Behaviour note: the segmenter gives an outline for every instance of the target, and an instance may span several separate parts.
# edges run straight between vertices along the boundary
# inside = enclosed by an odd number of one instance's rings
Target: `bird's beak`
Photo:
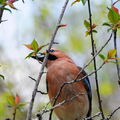
[[[46,55],[32,55],[31,58],[33,58],[42,62],[43,62],[43,60],[45,56]]]

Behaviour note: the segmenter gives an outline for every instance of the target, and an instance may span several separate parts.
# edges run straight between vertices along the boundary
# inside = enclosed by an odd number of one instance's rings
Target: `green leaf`
[[[3,1],[4,0],[0,0],[0,5]]]
[[[17,109],[21,112],[25,111],[24,110],[23,108],[17,106]]]
[[[1,76],[3,80],[5,79],[3,75],[0,74],[0,78]]]
[[[38,44],[35,39],[34,39],[31,44],[32,49],[35,51],[39,50],[38,49]]]
[[[86,37],[91,34],[90,33],[90,32],[86,31],[86,33],[85,37]]]
[[[112,26],[108,23],[103,23],[102,26],[107,26],[111,27]]]
[[[82,3],[84,6],[87,0],[82,0]]]
[[[107,57],[107,56],[103,54],[98,54],[100,58],[101,57],[104,61]]]
[[[96,30],[92,30],[92,32],[97,33],[97,31]]]
[[[35,52],[31,52],[25,59],[32,57],[31,56],[35,54]]]
[[[12,13],[10,9],[4,7],[0,7],[0,9],[6,10],[10,12],[11,13]]]
[[[116,11],[111,8],[110,9],[108,15],[108,19],[114,24],[116,24],[117,23],[119,19],[119,15]]]
[[[110,28],[106,30],[108,31],[106,32],[108,32],[113,29],[111,28]]]
[[[37,52],[41,50],[42,48],[47,46],[48,45],[50,44],[48,43],[44,45],[43,45],[38,48]]]
[[[16,106],[23,106],[30,103],[31,102],[26,102],[22,103],[20,103]]]
[[[10,105],[15,106],[15,102],[13,97],[9,95],[5,95],[7,96],[7,100]]]
[[[7,107],[13,108],[13,106],[9,105]]]
[[[89,30],[90,29],[90,25],[88,21],[84,20],[84,24],[87,29]]]
[[[108,62],[113,63],[119,66],[120,65],[116,62],[112,61],[108,61]]]

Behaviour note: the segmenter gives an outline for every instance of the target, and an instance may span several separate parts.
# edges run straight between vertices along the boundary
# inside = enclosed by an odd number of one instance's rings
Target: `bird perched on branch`
[[[81,70],[82,68],[77,66],[74,62],[67,54],[60,50],[56,49],[51,49],[49,52],[49,56],[46,65],[47,69],[48,69],[46,77],[46,82],[49,98],[51,101],[51,105],[53,105],[54,101],[54,99],[52,101],[51,99],[56,97],[57,97],[58,93],[59,92],[60,92],[60,94],[56,100],[56,101],[55,105],[60,103],[65,100],[67,101],[63,104],[54,109],[54,111],[59,120],[81,120],[86,117],[90,117],[91,116],[92,106],[92,96],[90,83],[88,77],[87,77],[80,81],[74,82],[70,84],[65,84],[62,88],[61,93],[60,91],[60,89],[64,82],[68,82],[73,81]],[[36,56],[38,60],[43,61],[44,57],[43,55],[36,55],[31,57],[36,59]],[[78,77],[77,80],[87,75],[85,71],[83,70]],[[46,51],[45,52],[46,54]]]

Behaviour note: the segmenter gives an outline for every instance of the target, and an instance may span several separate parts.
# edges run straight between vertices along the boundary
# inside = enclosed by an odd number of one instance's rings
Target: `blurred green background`
[[[30,76],[37,79],[41,66],[38,62],[32,59],[24,59],[31,51],[21,44],[30,44],[34,38],[35,38],[39,45],[47,44],[50,41],[51,35],[54,29],[60,14],[63,5],[66,0],[55,1],[57,0],[30,0],[23,3],[21,1],[17,1],[14,5],[19,10],[12,10],[12,15],[9,11],[4,11],[2,20],[8,20],[0,24],[0,63],[6,63],[7,65],[0,67],[0,74],[5,75],[5,80],[3,81],[0,77],[0,120],[4,120],[6,118],[12,118],[12,114],[13,110],[7,107],[8,103],[4,94],[12,92],[15,96],[16,92],[20,97],[22,102],[28,102],[31,100],[31,96],[35,83],[27,76]],[[53,45],[54,48],[58,48],[65,52],[74,60],[77,65],[82,67],[92,58],[91,51],[91,43],[90,36],[85,37],[86,28],[84,26],[84,20],[88,20],[88,8],[87,3],[84,7],[81,2],[76,4],[71,7],[72,0],[70,0],[66,10],[61,24],[67,24],[67,26],[59,29],[55,39],[55,41],[59,43],[58,45]],[[118,81],[117,73],[115,64],[110,63],[105,65],[98,73],[98,76],[100,91],[102,101],[103,109],[105,116],[107,116],[119,106],[120,106],[120,89],[117,81]],[[108,12],[107,7],[111,7],[111,0],[91,0],[92,18],[93,22],[98,26],[95,28],[99,33],[94,34],[94,38],[96,45],[97,50],[99,50],[109,38],[111,31],[107,34],[107,27],[103,27],[101,23],[108,21],[107,16],[108,15],[102,12]],[[35,114],[39,108],[40,111],[43,107],[49,100],[47,95],[42,95],[39,93],[37,93],[33,110],[32,118],[35,118]],[[90,80],[92,88],[93,98],[93,107],[92,116],[99,111],[99,107],[97,98],[95,82],[94,75],[90,76]],[[26,118],[27,112],[29,105],[25,105],[23,113],[17,112],[16,120],[25,120]],[[104,49],[102,53],[107,55],[107,53],[109,50],[114,48],[113,41],[113,36],[112,39]],[[39,90],[46,91],[45,78],[44,74],[39,86]],[[117,36],[118,56],[120,59],[120,32],[118,30]],[[113,115],[112,120],[119,120],[120,118],[119,110]],[[91,73],[94,69],[93,68],[93,64],[91,64],[85,69],[87,73]],[[103,62],[101,58],[97,57],[97,67],[99,67]],[[49,112],[43,115],[43,120],[47,120],[49,116]],[[115,6],[119,9],[120,3],[119,1]],[[102,117],[96,117],[95,120],[100,120]],[[54,114],[53,120],[57,120]],[[41,51],[43,51],[47,48],[45,48]]]

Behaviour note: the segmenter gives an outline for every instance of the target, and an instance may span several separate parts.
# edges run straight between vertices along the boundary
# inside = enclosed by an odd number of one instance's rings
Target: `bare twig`
[[[28,77],[32,79],[31,80],[35,81],[36,83],[36,79],[35,79],[30,76]]]
[[[2,18],[3,12],[5,10],[1,9],[0,10],[0,24],[2,22]],[[0,7],[5,7],[7,5],[0,4]]]
[[[25,3],[24,0],[21,1],[24,3]]]
[[[120,109],[120,106],[114,110],[107,118],[106,120],[110,120],[113,115],[116,111]]]
[[[89,120],[90,118],[94,118],[99,116],[101,113],[102,112],[99,112],[94,115],[90,117],[86,118],[83,119],[85,120]]]
[[[30,101],[32,104],[30,104],[28,111],[27,118],[26,120],[30,120],[31,118],[32,111],[33,105],[31,105],[34,103],[35,98],[38,86],[41,79],[42,75],[44,71],[44,68],[46,64],[48,58],[49,52],[45,55],[45,57],[43,61],[41,69],[38,77],[33,91],[31,101]],[[54,42],[54,39],[58,30],[60,24],[62,19],[67,5],[69,0],[66,0],[62,10],[59,18],[57,24],[53,33],[51,37],[50,43],[48,47],[48,52],[50,50]]]
[[[40,91],[36,91],[44,95],[45,95],[49,94],[41,91]]]
[[[42,111],[37,113],[38,114],[41,116],[45,113],[46,113],[56,108],[65,103],[73,100],[78,97],[78,96],[88,94],[86,93],[80,93],[75,96],[69,99],[67,99],[59,103],[54,106],[50,107],[52,108],[46,109],[48,105],[53,99],[53,98],[45,105],[43,110]]]
[[[97,73],[96,68],[97,70],[96,63],[96,59],[95,58],[93,59],[94,65],[94,70],[96,71],[95,74],[96,87],[97,91],[96,89],[98,98],[99,106],[103,120],[105,118],[103,113],[101,101],[99,90],[98,79]],[[92,29],[92,21],[91,17],[92,17],[90,5],[90,0],[88,0],[88,4],[89,14],[90,26],[91,32],[90,30],[91,35],[90,33],[91,37],[92,49],[92,54],[94,57],[95,52],[94,47],[94,43]]]
[[[118,0],[111,5],[115,5],[118,1],[119,3],[120,0]]]
[[[116,28],[114,31],[114,49],[116,49],[116,53],[115,57],[118,58],[117,49],[117,39],[116,41],[117,36],[116,38],[117,30]],[[119,81],[118,82],[119,86],[120,84],[120,68],[118,59],[116,59],[116,61],[118,64],[119,65],[116,64],[117,72]]]

